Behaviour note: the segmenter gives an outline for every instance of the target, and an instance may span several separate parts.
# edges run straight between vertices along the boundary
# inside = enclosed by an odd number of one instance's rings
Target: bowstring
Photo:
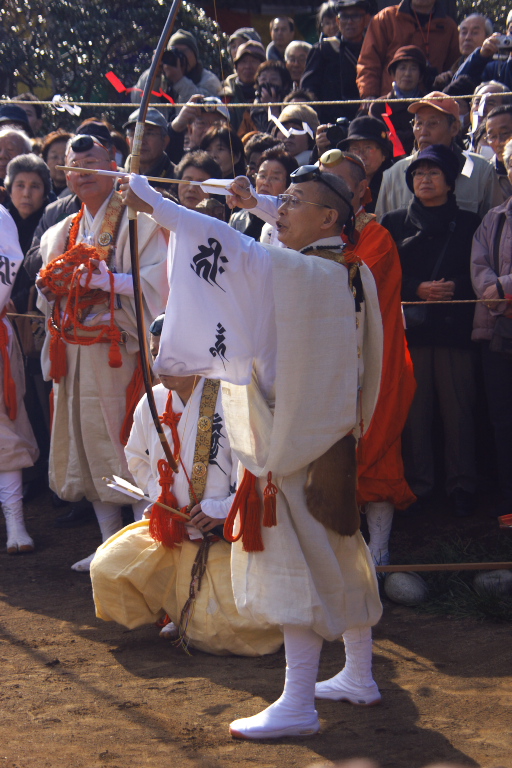
[[[191,493],[197,505],[199,503],[193,485],[181,456],[182,442],[184,441],[180,441],[180,448],[176,457],[176,461],[180,464],[183,469]],[[220,44],[220,38],[219,36],[218,49],[221,77],[223,82],[225,80],[224,73],[224,67],[222,57],[222,50]],[[234,170],[234,154],[232,144],[231,133],[228,131],[228,137],[229,141],[232,165]],[[190,403],[196,389],[198,380],[198,377],[196,373],[194,380],[192,391],[188,402]],[[191,411],[191,407],[188,408],[183,429],[183,438],[185,437],[187,422]],[[213,0],[215,20],[217,27],[220,30],[218,19],[216,0]]]
[[[218,36],[218,44],[217,42],[218,49],[220,69],[222,82],[226,81],[225,80],[224,71],[224,67],[222,55],[222,51],[220,41],[220,33]],[[235,172],[234,166],[235,166],[233,146],[232,147],[231,126],[229,126],[228,136],[230,149],[231,158],[233,170],[233,176]],[[215,22],[219,31],[221,29],[218,21],[218,17],[216,0],[213,0]]]

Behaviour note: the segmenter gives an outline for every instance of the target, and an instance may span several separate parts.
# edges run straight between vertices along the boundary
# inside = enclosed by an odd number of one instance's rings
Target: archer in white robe
[[[198,374],[222,380],[223,405],[230,444],[243,466],[258,477],[262,492],[270,470],[277,488],[277,527],[261,529],[265,551],[246,553],[239,541],[232,547],[232,576],[235,599],[240,614],[261,622],[307,627],[328,641],[339,637],[350,627],[372,627],[379,619],[382,611],[372,561],[361,534],[345,538],[321,525],[307,510],[304,491],[308,465],[363,421],[368,427],[379,391],[382,350],[382,326],[375,283],[365,264],[360,269],[365,294],[364,309],[357,319],[346,267],[337,263],[284,248],[265,247],[224,224],[152,195],[153,219],[171,231],[169,247],[170,291],[155,372],[170,375]],[[340,246],[340,237],[321,240],[313,245]]]
[[[109,363],[109,344],[101,343],[88,346],[67,344],[67,375],[54,385],[54,413],[52,425],[49,465],[50,487],[63,499],[76,502],[85,496],[89,501],[121,505],[127,503],[124,495],[109,488],[102,478],[115,474],[130,480],[120,433],[126,413],[126,391],[138,363],[138,343],[134,299],[128,295],[116,295],[115,324],[125,332],[126,343],[120,345],[123,364],[120,368],[110,368]],[[138,221],[141,286],[144,302],[146,327],[162,311],[167,299],[166,263],[167,235],[150,217],[140,214]],[[65,250],[73,214],[46,231],[41,242],[41,255],[45,266]],[[116,239],[115,249],[111,267],[115,273],[130,274],[131,270],[127,211],[124,212]],[[94,217],[83,216],[76,241],[97,245],[110,195]],[[85,323],[90,325],[109,322],[110,315],[107,306],[93,307]],[[41,358],[44,378],[50,380],[49,337],[47,332]],[[40,295],[37,306],[49,317],[53,306]]]
[[[189,595],[192,566],[203,536],[193,525],[186,526],[189,539],[171,549],[153,539],[149,532],[149,521],[145,520],[127,527],[112,537],[99,548],[90,568],[97,616],[107,621],[113,620],[131,629],[144,624],[153,623],[167,613],[176,626]],[[244,618],[236,611],[230,577],[231,545],[220,539],[210,546],[207,567],[186,632],[192,646],[206,652],[222,655],[231,653],[253,656],[275,652],[283,642],[281,629]],[[210,517],[225,519],[234,497],[238,461],[231,451],[225,429],[220,392],[213,423],[213,432],[205,491],[201,506],[203,512]],[[134,422],[126,450],[129,469],[139,487],[154,501],[160,496],[157,461],[165,456],[151,418],[146,395],[135,410]],[[173,413],[183,413],[177,428],[181,444],[181,458],[190,475],[193,463],[201,398],[204,380],[199,381],[185,407],[176,392],[172,393]],[[180,508],[189,504],[189,489],[183,469],[175,476],[173,490]],[[169,392],[161,384],[153,388],[158,414],[164,413]],[[169,443],[173,446],[171,430],[165,423],[163,428]]]
[[[0,501],[6,522],[7,534],[7,551],[10,553],[34,551],[34,543],[25,528],[23,512],[22,491],[22,469],[33,465],[40,453],[26,411],[24,403],[25,384],[23,358],[11,324],[6,316],[0,320],[7,340],[6,352],[15,389],[16,411],[16,419],[11,419],[5,402],[4,381],[4,357],[0,354]],[[17,228],[9,212],[0,204],[0,312],[3,312],[9,300],[16,275],[23,262],[23,254],[19,244]]]

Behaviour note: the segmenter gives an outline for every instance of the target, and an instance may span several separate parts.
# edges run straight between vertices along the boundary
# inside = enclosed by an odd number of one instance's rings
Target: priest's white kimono
[[[170,293],[155,371],[174,375],[197,374],[220,379],[228,434],[231,446],[245,468],[258,477],[261,492],[270,470],[277,488],[277,527],[262,528],[264,552],[246,553],[238,542],[232,548],[232,578],[237,610],[257,621],[307,627],[329,641],[340,637],[348,628],[373,626],[380,618],[381,608],[373,565],[361,534],[345,538],[322,526],[306,509],[304,487],[308,465],[363,421],[368,427],[379,390],[382,353],[382,326],[374,278],[364,264],[360,270],[365,296],[364,311],[356,315],[346,267],[335,262],[283,248],[265,247],[220,222],[188,210],[161,198],[154,209],[153,219],[172,231],[169,246]],[[341,247],[340,237],[319,240],[314,246]]]
[[[10,321],[5,317],[0,321],[4,326],[8,335],[7,353],[9,357],[12,377],[15,385],[17,412],[16,419],[11,420],[8,415],[3,394],[4,371],[3,360],[0,355],[0,472],[13,471],[32,466],[39,456],[39,450],[24,406],[25,382],[23,358]],[[23,262],[23,253],[20,247],[16,225],[9,212],[0,204],[0,312],[3,311],[9,300],[16,275]]]
[[[119,369],[109,367],[109,344],[100,343],[89,346],[66,344],[67,362],[67,375],[54,385],[54,406],[49,463],[50,487],[63,499],[76,502],[84,496],[91,502],[98,501],[121,505],[127,503],[124,495],[109,488],[102,478],[115,474],[130,480],[120,434],[126,412],[126,391],[138,363],[138,346],[136,316],[133,296],[115,295],[115,323],[123,332],[123,342],[120,347],[123,363]],[[139,248],[146,326],[161,312],[167,298],[165,268],[167,241],[163,230],[142,213],[139,217]],[[44,266],[65,251],[73,214],[46,231],[41,241],[41,254]],[[111,267],[114,273],[131,273],[127,211],[124,212],[118,231]],[[81,221],[77,241],[97,245],[110,194],[93,219],[88,210]],[[93,308],[85,323],[91,326],[109,321],[109,313],[104,304]],[[41,358],[44,378],[50,379],[50,338],[47,332]],[[40,295],[37,306],[49,317],[53,306]]]
[[[98,549],[91,566],[91,576],[97,616],[107,621],[113,620],[131,629],[146,623],[154,623],[166,612],[175,624],[179,623],[181,612],[189,596],[192,566],[203,536],[194,526],[187,526],[189,540],[170,549],[152,539],[149,533],[149,520],[144,520],[127,527],[113,536]],[[230,576],[230,544],[220,539],[210,546],[207,566],[187,629],[187,635],[192,646],[206,652],[222,655],[231,653],[250,656],[273,653],[281,646],[283,639],[280,629],[241,616],[236,610]],[[213,432],[204,497],[201,503],[202,511],[211,517],[222,519],[226,517],[234,497],[238,461],[231,451],[225,430],[220,391],[213,421]],[[158,498],[161,490],[158,481],[158,461],[164,454],[144,396],[135,410],[134,422],[126,450],[129,469],[139,487],[154,501]],[[181,445],[181,458],[190,475],[193,464],[200,404],[204,380],[200,380],[185,407],[177,394],[172,392],[173,413],[183,413],[177,427]],[[189,491],[185,474],[182,469],[175,477],[173,489],[180,508],[189,504]],[[169,392],[161,384],[153,388],[158,414],[164,413]],[[171,429],[164,424],[165,435],[173,446]]]

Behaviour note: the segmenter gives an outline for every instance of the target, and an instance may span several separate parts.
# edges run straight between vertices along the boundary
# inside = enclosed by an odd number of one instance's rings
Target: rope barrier
[[[381,97],[373,99],[366,98],[350,100],[310,101],[299,103],[314,106],[339,106],[363,104],[392,103],[413,103],[424,100],[424,97],[394,98]],[[85,107],[110,108],[126,108],[137,109],[139,105],[133,102],[84,102],[69,100],[60,102],[42,101],[30,101],[30,104],[51,107],[57,111],[62,111],[64,105]],[[256,106],[265,107],[287,106],[290,102],[255,103],[251,102],[222,104],[230,108],[247,108]],[[188,103],[174,103],[152,102],[148,106],[160,109],[180,108],[192,105]],[[462,98],[473,98],[472,93],[465,96],[443,94],[442,97],[429,98],[429,102],[448,99],[458,100]],[[0,104],[17,104],[9,99],[0,99]],[[512,91],[500,93],[499,96],[512,96]],[[203,105],[199,104],[195,106],[201,107]]]

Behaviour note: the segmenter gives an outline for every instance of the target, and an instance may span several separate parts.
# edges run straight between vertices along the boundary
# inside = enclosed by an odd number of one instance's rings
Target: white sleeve
[[[24,257],[19,243],[17,227],[9,212],[0,204],[0,311],[2,311],[9,300],[17,273],[23,261]]]
[[[263,195],[252,192],[257,201],[257,206],[249,210],[254,214],[267,223],[273,225],[276,223],[278,216],[278,201],[277,197],[268,195]]]
[[[152,500],[156,500],[160,494],[160,488],[157,480],[152,473],[149,451],[150,446],[147,445],[146,433],[144,426],[144,409],[148,410],[147,395],[144,395],[135,410],[133,423],[129,438],[125,449],[125,453],[129,470],[133,477],[136,485],[148,495]]]
[[[203,499],[201,503],[202,511],[207,515],[213,518],[222,519],[226,518],[231,508],[236,494],[239,460],[235,454],[231,451],[231,465],[230,488],[231,492],[229,496],[224,499],[219,500],[215,499]]]
[[[247,384],[251,381],[253,362],[262,344],[261,340],[267,317],[273,317],[273,301],[271,259],[267,250],[260,244],[231,228],[228,224],[171,203],[174,230],[171,234],[169,245],[170,275],[170,289],[162,335],[159,355],[155,363],[155,373],[170,375],[186,375],[195,374],[239,384]],[[161,224],[168,226],[160,214],[163,207],[155,211]]]

